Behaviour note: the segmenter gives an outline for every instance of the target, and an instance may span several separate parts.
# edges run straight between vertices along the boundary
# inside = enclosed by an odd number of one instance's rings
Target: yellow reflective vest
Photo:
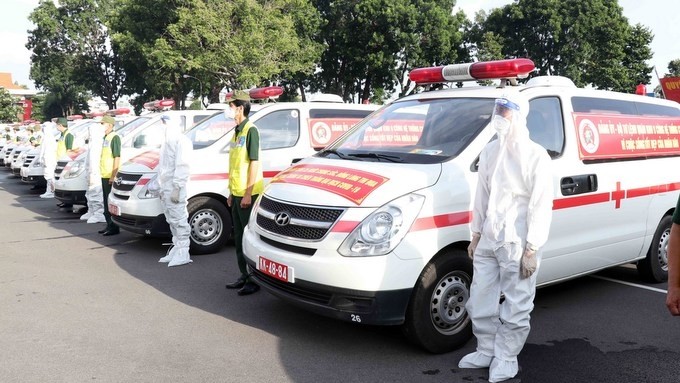
[[[248,185],[248,172],[250,161],[246,144],[246,138],[250,128],[257,128],[248,120],[239,134],[235,136],[231,144],[229,155],[229,187],[230,193],[234,196],[240,197],[244,196]],[[259,167],[251,195],[257,195],[261,194],[264,188],[263,176],[261,168]]]
[[[113,170],[113,166],[114,162],[113,153],[111,149],[111,143],[114,137],[118,135],[113,131],[106,135],[103,142],[100,160],[100,168],[101,178],[110,178],[112,174]]]
[[[57,145],[57,160],[58,160],[66,154],[67,150],[65,141],[67,136],[69,133],[68,127],[62,134],[59,138]],[[71,148],[74,149],[76,148]]]

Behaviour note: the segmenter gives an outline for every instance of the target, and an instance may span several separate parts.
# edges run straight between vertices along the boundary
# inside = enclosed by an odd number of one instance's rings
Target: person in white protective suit
[[[528,100],[517,91],[496,100],[491,124],[496,128],[498,138],[488,143],[480,155],[477,187],[471,224],[472,238],[467,254],[473,259],[473,278],[470,290],[470,297],[466,305],[477,341],[477,351],[463,357],[459,363],[459,368],[489,368],[489,382],[499,382],[515,377],[519,370],[517,358],[530,332],[530,314],[532,310],[536,284],[536,272],[540,266],[541,248],[547,240],[552,216],[553,190],[550,158],[544,148],[530,140],[526,122],[529,109]],[[499,304],[502,293],[506,298]]]
[[[85,220],[89,223],[103,223],[107,221],[104,215],[104,207],[100,168],[100,160],[105,128],[100,123],[94,123],[89,125],[88,130],[88,156],[86,164],[88,175],[88,188],[85,195],[86,196],[88,211],[79,218]]]
[[[51,122],[47,122],[42,125],[43,137],[43,141],[41,145],[40,157],[40,161],[43,167],[43,175],[47,184],[45,193],[40,195],[41,198],[54,198],[54,174],[57,163],[57,137],[58,132],[55,125]]]
[[[172,246],[165,257],[160,258],[159,262],[167,262],[169,267],[183,265],[192,262],[189,252],[190,242],[190,227],[188,223],[186,188],[190,173],[190,157],[193,150],[193,146],[189,138],[183,135],[179,121],[166,114],[161,117],[165,128],[165,139],[160,151],[158,181],[160,189],[160,197],[166,219],[172,234]]]

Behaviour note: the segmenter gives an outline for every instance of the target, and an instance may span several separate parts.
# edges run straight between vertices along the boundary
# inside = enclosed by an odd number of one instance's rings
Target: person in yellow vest
[[[100,169],[102,184],[104,210],[104,214],[107,224],[106,228],[98,231],[105,236],[117,235],[120,231],[119,227],[112,221],[108,206],[108,197],[120,165],[121,145],[121,139],[113,129],[115,122],[114,118],[110,116],[103,116],[101,122],[105,129],[100,160]]]
[[[73,149],[74,137],[68,130],[68,123],[67,119],[63,117],[58,117],[56,123],[57,128],[61,133],[58,141],[57,150],[57,160],[64,156],[69,151]]]
[[[244,229],[248,222],[253,204],[264,189],[263,175],[260,160],[260,142],[258,129],[248,118],[250,110],[250,99],[247,92],[237,90],[226,101],[229,105],[229,109],[225,110],[226,118],[232,118],[236,124],[234,136],[230,144],[229,159],[229,196],[226,204],[231,208],[237,261],[241,275],[238,280],[225,286],[229,289],[238,289],[238,295],[247,295],[257,292],[260,288],[249,277],[244,256],[242,242]]]

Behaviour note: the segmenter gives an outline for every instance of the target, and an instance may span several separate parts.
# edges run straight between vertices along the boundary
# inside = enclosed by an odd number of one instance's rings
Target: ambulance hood
[[[160,154],[160,150],[154,149],[142,153],[132,158],[121,166],[120,170],[125,173],[142,173],[155,172],[159,162]]]
[[[266,188],[265,195],[286,202],[337,207],[379,207],[396,198],[415,191],[432,186],[439,179],[442,169],[442,164],[412,164],[408,165],[396,163],[338,160],[331,160],[324,158],[309,157],[278,174]]]

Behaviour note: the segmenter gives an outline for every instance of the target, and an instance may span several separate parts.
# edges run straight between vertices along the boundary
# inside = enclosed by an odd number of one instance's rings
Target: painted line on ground
[[[591,275],[592,279],[593,278],[599,279],[611,282],[639,288],[648,290],[665,294],[667,294],[667,290],[660,289],[647,286],[618,280],[610,278],[600,276],[596,275]]]

